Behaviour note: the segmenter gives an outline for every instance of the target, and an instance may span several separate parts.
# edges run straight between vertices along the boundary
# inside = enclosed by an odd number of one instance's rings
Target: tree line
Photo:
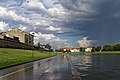
[[[93,52],[98,51],[96,52],[101,51],[120,51],[120,44],[116,44],[114,45],[106,45],[102,46],[92,47],[92,50]]]
[[[34,48],[35,50],[44,51],[52,51],[50,52],[54,51],[50,48],[52,48],[50,44],[47,44],[43,45],[38,42],[39,43],[35,45]]]

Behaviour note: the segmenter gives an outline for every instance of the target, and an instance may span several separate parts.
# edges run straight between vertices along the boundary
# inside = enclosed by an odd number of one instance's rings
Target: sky
[[[57,48],[70,46],[77,47],[88,47],[98,45],[115,44],[120,43],[120,39],[119,35],[120,31],[120,8],[120,0],[0,0],[0,32],[3,32],[11,29],[12,28],[18,28],[22,30],[27,31],[31,33],[34,33],[35,39],[34,43],[37,44],[39,41],[42,45],[47,43],[51,44],[53,48]]]

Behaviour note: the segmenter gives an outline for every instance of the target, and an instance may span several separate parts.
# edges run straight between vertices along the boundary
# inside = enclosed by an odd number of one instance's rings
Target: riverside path
[[[56,55],[58,56],[42,60],[37,61],[24,64],[8,68],[0,70],[0,80],[79,80],[78,78],[74,79],[76,78],[72,76],[72,73],[71,68],[69,64],[69,60],[68,56],[60,55]]]

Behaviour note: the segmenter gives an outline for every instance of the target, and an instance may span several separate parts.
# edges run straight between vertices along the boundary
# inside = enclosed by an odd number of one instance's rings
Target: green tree
[[[41,45],[38,41],[38,48],[40,48],[40,44]]]
[[[51,50],[51,45],[50,44],[46,44],[45,47],[46,48],[50,50]]]
[[[84,47],[80,47],[80,51],[83,52],[85,52],[85,48]]]
[[[106,45],[103,47],[103,51],[112,51],[112,49],[111,45]]]
[[[40,44],[39,41],[37,45],[35,45],[35,49],[39,50],[40,48]]]
[[[95,52],[96,50],[96,48],[94,47],[92,47],[92,52]]]
[[[54,50],[57,52],[61,52],[63,51],[59,48],[59,49]]]
[[[102,47],[101,46],[97,46],[95,50],[96,51],[100,51]]]
[[[115,51],[120,51],[120,44],[116,44],[115,46],[114,44]]]

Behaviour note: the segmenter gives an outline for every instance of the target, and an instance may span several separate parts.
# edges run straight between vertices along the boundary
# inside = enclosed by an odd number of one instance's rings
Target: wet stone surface
[[[13,67],[5,69],[0,70],[0,80],[72,80],[72,78],[70,70],[68,64],[68,59],[67,57],[62,55],[58,55],[58,56],[51,58],[42,60],[29,63]]]
[[[95,55],[89,54],[84,55],[86,54],[82,55],[71,55],[71,59],[74,66],[76,67],[79,74],[82,79],[83,80],[120,80],[120,55],[111,55],[113,54],[109,55],[111,54],[107,55],[108,54],[104,55],[106,54]]]

